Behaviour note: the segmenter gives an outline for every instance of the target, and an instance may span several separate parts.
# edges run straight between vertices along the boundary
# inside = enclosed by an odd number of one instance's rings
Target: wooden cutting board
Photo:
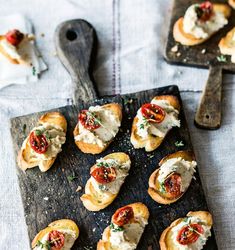
[[[177,86],[170,86],[126,95],[106,97],[97,99],[89,77],[84,78],[92,89],[88,90],[86,100],[77,102],[77,105],[63,107],[54,110],[61,112],[66,118],[68,123],[67,139],[62,151],[58,156],[52,168],[45,173],[41,173],[38,168],[30,169],[24,173],[17,166],[17,172],[28,230],[29,238],[31,242],[37,232],[44,228],[52,221],[63,218],[73,219],[79,225],[80,235],[73,248],[79,250],[96,249],[96,245],[104,229],[110,222],[110,218],[117,208],[133,202],[140,201],[147,205],[150,211],[149,223],[137,249],[145,250],[159,250],[159,239],[162,232],[173,220],[186,215],[189,211],[208,210],[198,171],[187,192],[179,201],[171,205],[160,205],[151,199],[147,192],[149,175],[158,167],[158,162],[165,156],[179,150],[192,150],[192,146],[179,91]],[[181,105],[180,113],[181,127],[172,129],[168,134],[161,146],[152,153],[146,153],[143,149],[135,150],[130,143],[130,132],[133,119],[139,107],[144,103],[148,102],[155,96],[164,94],[177,96]],[[123,121],[120,131],[115,139],[104,153],[95,156],[83,153],[74,145],[73,130],[77,122],[78,111],[95,104],[106,104],[104,103],[117,102],[123,106]],[[98,158],[110,153],[122,151],[129,155],[132,163],[129,175],[122,187],[118,196],[110,206],[99,212],[90,212],[85,209],[79,198],[84,192],[84,186],[89,177],[89,170]],[[11,119],[11,130],[15,154],[16,156],[23,141],[32,128],[37,124],[38,119],[45,111]],[[78,34],[77,38],[77,44],[84,44],[85,39],[94,37],[94,31],[91,26],[82,20],[63,23],[57,30],[57,49],[63,36],[68,27]],[[88,76],[87,70],[82,71],[80,67],[79,75],[73,74],[78,91],[83,83],[83,73]],[[204,249],[216,250],[217,247],[213,231]],[[66,57],[67,67],[72,72],[71,60],[67,57],[69,45],[67,44],[66,52],[59,51],[64,65]],[[85,51],[89,58],[84,55],[85,61],[89,62],[91,53]],[[174,144],[178,141],[182,141],[184,146],[178,147]],[[77,176],[73,181],[69,181],[69,176]],[[79,192],[75,192],[79,185],[83,189]],[[82,86],[81,91],[87,88]],[[81,56],[79,63],[82,63]],[[93,43],[93,38],[89,41]],[[92,49],[93,45],[88,47]]]
[[[209,76],[203,93],[195,116],[195,124],[201,128],[216,129],[220,127],[221,123],[221,108],[222,74],[224,71],[235,72],[235,64],[231,63],[231,56],[224,56],[228,60],[225,62],[219,62],[217,57],[221,55],[218,45],[220,39],[226,35],[235,25],[235,10],[232,10],[228,25],[227,25],[208,40],[200,45],[192,46],[184,46],[176,42],[173,37],[173,27],[175,23],[180,17],[184,16],[185,12],[190,5],[202,2],[201,0],[175,0],[173,6],[171,19],[167,42],[165,56],[166,60],[170,63],[196,67],[209,68]],[[213,3],[227,3],[227,0],[212,0]],[[173,53],[172,48],[177,44],[178,44],[178,51]],[[202,53],[204,49],[206,53]]]

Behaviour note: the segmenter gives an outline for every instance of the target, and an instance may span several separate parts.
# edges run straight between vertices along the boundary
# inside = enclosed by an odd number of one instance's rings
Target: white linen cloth
[[[0,250],[29,250],[27,233],[17,181],[13,152],[9,129],[9,118],[37,111],[45,110],[71,103],[72,90],[70,77],[55,55],[53,40],[54,30],[59,23],[69,19],[82,18],[88,21],[96,28],[99,41],[98,55],[94,74],[100,94],[128,93],[171,84],[178,84],[181,90],[185,109],[201,175],[209,207],[213,214],[218,245],[220,250],[230,250],[235,249],[235,230],[233,226],[235,222],[235,166],[235,144],[235,100],[234,75],[226,75],[224,80],[223,121],[222,127],[215,131],[206,131],[195,128],[193,124],[194,113],[200,94],[191,91],[201,91],[208,74],[207,70],[169,65],[163,60],[164,47],[170,15],[172,1],[168,0],[64,0],[51,0],[47,1],[35,0],[11,0],[5,1],[1,0],[0,16],[7,15],[13,10],[24,14],[34,25],[38,48],[48,64],[49,70],[43,74],[39,82],[19,86],[12,85],[0,90],[0,140],[0,233],[1,237]],[[42,32],[46,36],[41,36]]]
[[[35,45],[35,41],[31,41],[23,48],[27,50],[27,54],[29,55],[29,59],[32,63],[32,66],[29,65],[13,64],[4,56],[0,52],[0,88],[4,87],[11,84],[24,84],[30,82],[34,82],[38,81],[39,74],[47,69],[46,65],[42,59]],[[23,16],[19,14],[12,14],[6,16],[0,17],[0,34],[2,35],[6,34],[10,30],[17,29],[26,34],[32,34],[32,26],[30,22]]]

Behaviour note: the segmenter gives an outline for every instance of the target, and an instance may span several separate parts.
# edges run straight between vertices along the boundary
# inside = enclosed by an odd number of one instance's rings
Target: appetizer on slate
[[[74,244],[79,235],[79,229],[75,222],[71,220],[67,219],[63,219],[52,222],[47,228],[46,228],[40,231],[35,237],[32,243],[32,249],[35,250],[70,250]]]
[[[175,40],[183,45],[191,46],[203,43],[219,30],[227,24],[231,12],[231,8],[226,4],[213,4],[208,1],[205,2],[191,5],[187,10],[184,16],[178,19],[174,25],[173,30],[173,35]]]
[[[20,150],[18,154],[18,159],[17,159],[19,167],[24,170],[38,166],[42,172],[47,171],[53,164],[56,158],[58,153],[62,151],[61,146],[66,142],[66,136],[67,124],[66,120],[62,114],[58,112],[50,112],[41,116],[37,127],[33,128],[28,136],[24,141]]]
[[[193,212],[189,212],[185,218],[181,218],[176,220],[172,222],[170,226],[164,230],[160,238],[160,246],[161,250],[175,250],[179,249],[190,250],[201,250],[206,243],[209,236],[211,236],[211,228],[213,223],[211,214],[206,211],[197,211]]]
[[[112,217],[110,226],[105,229],[103,233],[102,238],[97,245],[97,250],[109,250],[113,249],[118,250],[132,250],[136,249],[142,235],[144,231],[145,227],[148,223],[149,213],[148,208],[144,204],[140,203],[134,203],[129,205],[128,205],[118,209]]]
[[[101,106],[92,106],[87,110],[83,110],[79,112],[78,119],[78,123],[74,130],[74,136],[75,142],[78,147],[81,151],[85,153],[98,154],[105,150],[114,138],[118,132],[121,124],[122,116],[122,110],[120,105],[116,103],[112,103]]]
[[[235,27],[230,31],[229,31],[225,37],[220,40],[219,47],[222,54],[226,55],[230,55],[232,63],[235,63]]]
[[[174,202],[178,200],[187,190],[190,184],[194,174],[197,163],[196,162],[193,153],[189,151],[179,151],[165,157],[161,160],[159,164],[160,168],[159,168],[153,172],[149,179],[149,185],[148,192],[151,197],[157,202],[163,204],[169,204]]]
[[[173,127],[180,127],[180,119],[179,121],[178,116],[180,109],[180,105],[177,97],[169,95],[165,95],[161,96],[157,96],[152,99],[151,103],[147,103],[141,106],[137,113],[137,115],[134,119],[132,127],[131,138],[131,142],[135,148],[145,148],[146,151],[152,151],[156,149],[162,142],[169,130]]]
[[[124,182],[126,177],[128,174],[131,164],[130,158],[127,154],[120,152],[114,153],[107,155],[103,158],[97,160],[96,164],[91,168],[90,172],[91,176],[87,183],[85,187],[85,194],[81,196],[81,200],[86,208],[91,211],[98,211],[106,207],[111,204],[118,194],[121,187]]]
[[[235,8],[235,0],[230,0],[228,1],[230,5],[234,10]]]
[[[28,64],[27,59],[27,54],[25,50],[25,44],[29,42],[35,38],[32,35],[26,34],[21,33],[19,30],[15,29],[11,30],[4,35],[0,35],[0,53],[8,59],[11,63],[16,64]]]

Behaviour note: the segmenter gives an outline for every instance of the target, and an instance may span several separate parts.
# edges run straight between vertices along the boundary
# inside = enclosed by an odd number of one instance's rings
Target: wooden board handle
[[[195,119],[195,125],[201,128],[210,129],[216,129],[220,127],[221,123],[221,107],[222,85],[222,68],[219,66],[210,66],[209,71],[209,76],[204,90],[202,94],[200,102],[196,112]]]
[[[94,85],[92,80],[91,71],[91,61],[94,61],[94,56],[96,44],[96,34],[94,28],[90,24],[83,20],[78,19],[74,20],[70,20],[62,23],[56,28],[55,35],[55,42],[57,53],[62,63],[71,75],[74,87],[74,91],[73,100],[76,105],[80,101],[86,101],[98,98],[97,97],[97,93]]]

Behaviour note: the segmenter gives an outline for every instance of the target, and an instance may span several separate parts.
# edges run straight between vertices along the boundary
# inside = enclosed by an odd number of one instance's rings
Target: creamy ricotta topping
[[[42,160],[48,160],[52,158],[57,156],[58,153],[62,151],[61,146],[65,143],[66,139],[66,135],[64,131],[60,127],[48,124],[44,124],[34,128],[31,132],[34,131],[39,130],[46,138],[49,145],[46,152],[42,154],[39,154],[34,151],[30,145],[30,150],[31,156]],[[23,147],[24,148],[26,147],[26,143],[29,143],[29,140],[26,139],[24,142]]]
[[[164,120],[160,123],[156,123],[148,122],[142,114],[141,109],[141,108],[138,110],[137,115],[138,120],[137,125],[137,134],[141,137],[145,139],[150,135],[148,134],[154,135],[160,137],[164,137],[171,128],[175,126],[180,127],[180,120],[178,120],[178,114],[179,114],[178,110],[174,109],[174,107],[170,105],[169,101],[165,100],[156,100],[154,99],[150,102],[157,105],[164,109],[164,110],[166,114]]]
[[[187,10],[184,16],[183,23],[183,28],[185,32],[190,34],[199,39],[205,39],[207,38],[224,26],[228,23],[228,21],[225,17],[223,13],[218,11],[214,11],[214,13],[208,21],[203,21],[199,20],[197,16],[196,9],[197,4],[192,4]]]
[[[100,127],[91,131],[87,130],[80,122],[80,120],[78,123],[79,133],[80,134],[75,137],[75,141],[82,141],[86,143],[94,144],[98,144],[99,147],[103,147],[110,141],[115,137],[118,132],[119,128],[121,124],[119,118],[113,111],[105,108],[101,106],[90,106],[89,111],[95,114],[99,117],[100,123]]]
[[[65,238],[64,245],[61,249],[62,250],[70,250],[72,247],[76,239],[76,236],[73,231],[69,230],[65,230],[65,229],[63,230],[61,229],[56,231],[63,233],[64,233]],[[48,237],[49,233],[48,233],[46,234],[45,234],[43,238],[39,241],[43,244],[47,243],[48,239]],[[48,248],[46,246],[44,247],[41,245],[37,246],[32,250],[48,250]]]
[[[17,48],[11,44],[5,39],[2,39],[0,42],[0,47],[1,45],[3,49],[11,58],[16,59],[21,59],[21,55],[18,52]]]
[[[102,193],[109,192],[113,194],[117,194],[118,193],[120,189],[122,184],[123,184],[126,177],[130,168],[131,163],[128,159],[128,161],[124,163],[120,163],[120,161],[112,159],[102,159],[97,160],[96,166],[98,163],[98,165],[101,164],[106,166],[107,163],[108,167],[112,167],[115,168],[116,174],[116,179],[113,181],[109,183],[105,184],[102,184],[98,183],[91,175],[91,182],[95,190]]]
[[[122,228],[124,229],[121,231],[119,231],[111,229],[110,232],[110,241],[111,245],[114,249],[127,250],[135,250],[141,237],[143,233],[145,227],[148,223],[149,222],[141,217],[135,217],[135,222],[126,224]],[[115,228],[116,227],[118,226],[113,223]]]
[[[160,183],[164,183],[164,182],[171,173],[175,172],[180,174],[181,176],[181,190],[179,191],[183,192],[188,188],[191,182],[193,175],[196,171],[195,168],[197,164],[196,161],[185,161],[183,158],[179,157],[178,158],[174,158],[170,159],[163,163],[161,167],[160,168],[158,178],[157,178]]]
[[[172,228],[172,239],[174,243],[178,248],[176,249],[183,250],[201,250],[205,244],[209,236],[211,236],[211,227],[207,225],[206,224],[206,223],[202,221],[198,218],[194,217],[187,217],[179,223],[179,224]],[[203,232],[199,237],[197,241],[191,244],[185,245],[180,244],[177,240],[177,236],[180,230],[185,226],[189,225],[189,223],[192,224],[197,224],[197,223],[201,225],[203,229]]]

